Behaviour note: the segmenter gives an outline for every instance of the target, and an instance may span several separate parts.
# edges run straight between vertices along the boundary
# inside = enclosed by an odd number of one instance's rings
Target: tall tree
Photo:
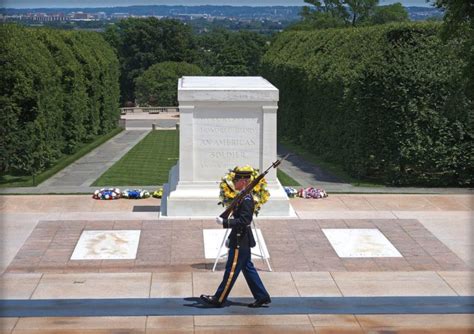
[[[121,67],[121,77],[120,82],[121,86],[122,102],[134,100],[134,80],[152,65],[158,63],[166,61],[175,61],[179,62],[183,61],[193,63],[196,57],[196,49],[193,38],[191,28],[176,20],[159,20],[153,17],[141,19],[133,18],[119,21],[117,24],[111,26],[106,30],[105,35],[108,42],[115,48],[118,55]]]
[[[363,22],[366,22],[373,14],[378,4],[379,0],[305,0],[305,3],[312,5],[303,7],[301,14],[303,21],[302,26],[318,28],[327,28],[345,26],[351,25],[356,26]]]
[[[187,76],[202,75],[202,71],[198,66],[182,62],[164,62],[153,65],[149,68],[140,76],[135,81],[135,96],[137,97],[137,101],[140,105],[161,106],[177,106],[177,83],[179,78],[183,76]]]
[[[409,15],[407,11],[401,3],[397,3],[389,5],[376,7],[373,14],[369,19],[370,24],[383,24],[391,22],[404,22],[409,20]]]
[[[345,25],[349,15],[342,0],[305,0],[305,3],[313,6],[305,6],[302,8],[301,15],[303,19],[303,25],[312,26],[316,28],[328,28],[341,26]]]
[[[252,32],[245,31],[237,32],[233,32],[223,29],[216,29],[208,33],[198,37],[198,42],[201,54],[200,65],[204,70],[206,74],[213,75],[257,75],[260,73],[261,59],[267,48],[267,40],[262,35]]]
[[[356,26],[356,24],[367,19],[372,14],[378,3],[378,0],[345,0],[344,3],[348,6],[349,10],[350,20],[352,26]]]
[[[474,28],[474,5],[472,1],[468,0],[436,0],[436,6],[445,10],[444,20],[445,24],[445,29],[448,33],[455,34],[463,33],[464,29],[467,27]]]

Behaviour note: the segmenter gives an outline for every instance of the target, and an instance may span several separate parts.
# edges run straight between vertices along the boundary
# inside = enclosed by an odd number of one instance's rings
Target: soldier
[[[201,295],[200,299],[215,307],[222,307],[226,300],[240,272],[243,271],[244,276],[249,287],[255,299],[255,301],[247,306],[255,308],[271,303],[271,299],[262,282],[251,260],[251,250],[256,244],[251,228],[254,210],[254,202],[252,197],[249,193],[237,206],[233,213],[233,219],[223,219],[220,217],[216,217],[216,222],[225,228],[232,228],[229,238],[229,251],[224,276],[222,281],[214,295]],[[243,190],[250,183],[251,171],[242,171],[237,168],[233,172],[235,172],[234,183],[235,189],[239,191]]]

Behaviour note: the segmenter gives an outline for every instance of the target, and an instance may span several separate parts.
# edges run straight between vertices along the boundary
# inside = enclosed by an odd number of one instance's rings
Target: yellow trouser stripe
[[[225,295],[226,295],[228,289],[229,289],[233,276],[234,276],[235,268],[237,264],[239,249],[235,249],[234,257],[230,273],[225,287],[219,299],[219,303],[222,303]]]

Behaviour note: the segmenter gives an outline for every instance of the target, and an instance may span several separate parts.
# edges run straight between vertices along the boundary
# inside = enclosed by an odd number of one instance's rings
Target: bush
[[[47,29],[32,29],[10,24],[0,25],[0,68],[3,78],[0,88],[1,117],[0,122],[1,151],[0,168],[3,173],[23,173],[29,175],[36,174],[50,166],[64,153],[71,154],[82,144],[116,127],[119,112],[118,61],[111,48],[98,33],[70,32]]]
[[[330,161],[340,163],[353,176],[363,178],[375,178],[394,185],[415,185],[438,186],[472,184],[472,170],[469,159],[473,152],[471,129],[468,124],[473,108],[472,102],[465,96],[463,88],[466,81],[462,74],[462,62],[457,56],[458,42],[443,43],[438,36],[439,24],[415,24],[411,23],[352,29],[332,29],[311,32],[297,31],[283,33],[275,41],[263,59],[264,75],[280,89],[280,105],[278,117],[278,130],[280,135],[288,138]]]

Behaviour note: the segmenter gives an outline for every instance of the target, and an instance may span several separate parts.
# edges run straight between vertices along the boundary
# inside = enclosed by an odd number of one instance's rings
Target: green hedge
[[[372,178],[396,185],[423,185],[427,186],[472,185],[473,170],[469,160],[473,155],[472,111],[473,105],[463,92],[466,79],[462,75],[463,62],[458,55],[460,45],[458,41],[442,42],[438,36],[439,25],[435,23],[409,23],[360,28],[330,29],[311,32],[306,31],[286,32],[278,36],[263,59],[264,76],[280,89],[280,101],[278,117],[279,136],[285,137],[328,160],[341,164],[352,176],[368,179]]]
[[[0,69],[3,77],[0,88],[0,141],[1,152],[0,167],[2,174],[15,173],[31,175],[38,173],[52,165],[61,155],[74,153],[81,144],[91,141],[98,136],[109,132],[116,127],[119,116],[119,71],[117,57],[112,49],[98,33],[26,28],[11,24],[0,25]]]

